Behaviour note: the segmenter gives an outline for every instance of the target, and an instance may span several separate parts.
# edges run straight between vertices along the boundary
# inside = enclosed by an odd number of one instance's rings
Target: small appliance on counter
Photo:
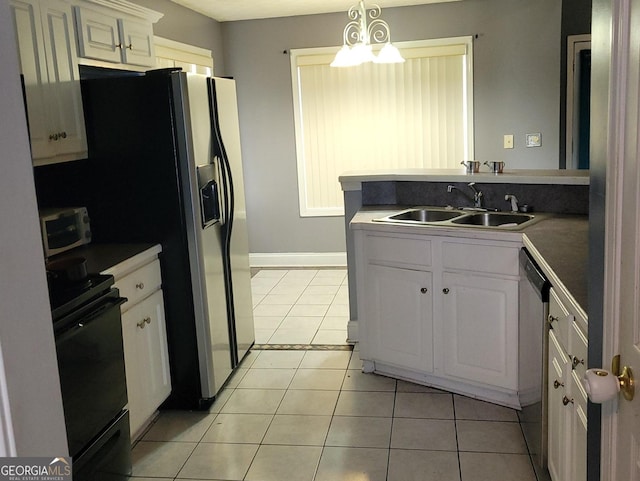
[[[90,221],[86,207],[58,207],[42,209],[39,212],[41,232],[45,257],[49,257],[88,243],[91,241],[92,236],[90,226]]]

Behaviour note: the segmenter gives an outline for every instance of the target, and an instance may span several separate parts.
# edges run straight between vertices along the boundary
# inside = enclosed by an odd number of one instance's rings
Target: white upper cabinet
[[[20,63],[28,117],[32,157],[35,165],[79,159],[86,157],[87,149],[74,34],[71,5],[58,0],[11,0],[10,4],[16,32],[16,41]]]
[[[127,2],[112,0],[85,0],[74,7],[78,44],[78,55],[83,59],[88,59],[116,64],[123,64],[137,66],[153,67],[156,63],[154,46],[153,25],[163,15],[153,11]]]

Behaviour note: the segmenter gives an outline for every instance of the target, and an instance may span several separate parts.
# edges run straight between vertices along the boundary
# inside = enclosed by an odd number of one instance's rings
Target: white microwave
[[[45,257],[49,257],[88,243],[91,241],[90,221],[86,207],[64,207],[62,208],[49,208],[40,210],[39,214],[43,245]]]

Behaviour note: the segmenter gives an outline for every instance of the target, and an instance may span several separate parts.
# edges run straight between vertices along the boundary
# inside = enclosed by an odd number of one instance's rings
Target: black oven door
[[[127,404],[127,396],[121,323],[120,306],[126,299],[120,298],[118,289],[111,289],[105,294],[54,323],[54,327],[63,404],[70,454],[75,456],[110,423],[120,414]]]

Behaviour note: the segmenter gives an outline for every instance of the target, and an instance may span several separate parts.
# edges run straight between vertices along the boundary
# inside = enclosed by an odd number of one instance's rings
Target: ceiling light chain
[[[330,66],[337,67],[342,67],[359,65],[366,62],[385,63],[399,63],[405,61],[397,49],[390,42],[390,29],[388,24],[380,18],[381,14],[381,9],[378,5],[374,5],[367,11],[363,0],[359,0],[359,4],[351,6],[348,12],[348,16],[351,20],[345,27],[343,34],[343,47],[337,54]],[[385,44],[377,58],[372,51],[372,42],[378,44]],[[372,22],[367,22],[368,17]]]

